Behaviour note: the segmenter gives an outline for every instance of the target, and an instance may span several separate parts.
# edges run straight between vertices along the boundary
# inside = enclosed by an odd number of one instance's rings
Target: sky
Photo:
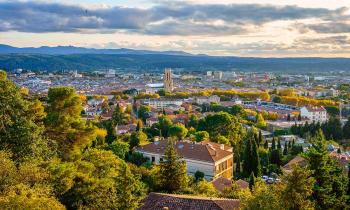
[[[162,51],[169,50],[190,52],[196,54],[266,57],[350,57],[350,0],[208,0],[60,0],[0,0],[0,43],[20,47],[61,46],[75,46],[93,48],[121,48],[144,49]]]

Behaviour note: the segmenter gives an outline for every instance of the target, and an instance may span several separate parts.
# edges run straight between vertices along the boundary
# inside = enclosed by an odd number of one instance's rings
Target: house
[[[299,165],[301,167],[305,167],[307,164],[306,159],[298,155],[299,156],[297,156],[291,160],[285,165],[282,167],[283,171],[288,172],[290,172],[292,169],[293,165]]]
[[[177,141],[174,146],[179,156],[183,158],[186,163],[187,169],[187,173],[192,176],[198,171],[203,172],[207,180],[212,180],[218,177],[222,176],[230,179],[233,175],[233,153],[232,148],[226,145],[215,143],[208,141],[198,143],[187,141]],[[143,146],[137,147],[136,151],[143,154],[144,156],[149,158],[154,164],[159,164],[163,159],[164,155],[168,142],[167,140],[160,140]]]
[[[134,124],[131,124],[127,125],[117,125],[115,128],[116,133],[120,135],[121,134],[129,133],[135,131],[137,126]]]
[[[237,199],[216,198],[184,195],[169,194],[159,193],[155,193],[151,192],[146,198],[142,207],[139,208],[139,210],[183,210],[232,210],[239,209],[240,201]]]
[[[216,95],[213,95],[208,97],[204,96],[196,97],[195,99],[195,103],[200,104],[200,105],[203,104],[218,103],[220,102],[220,97]]]
[[[323,122],[327,120],[327,113],[326,109],[322,106],[309,106],[307,107],[302,107],[300,110],[301,116],[302,118],[306,118],[312,121],[319,122]]]

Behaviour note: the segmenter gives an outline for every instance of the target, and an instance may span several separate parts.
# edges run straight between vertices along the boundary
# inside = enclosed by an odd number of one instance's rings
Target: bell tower
[[[173,90],[173,85],[172,72],[170,68],[166,68],[164,72],[164,88],[165,92],[172,92]]]

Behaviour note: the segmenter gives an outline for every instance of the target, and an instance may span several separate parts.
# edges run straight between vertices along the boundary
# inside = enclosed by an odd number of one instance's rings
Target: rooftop
[[[238,209],[240,204],[239,200],[235,199],[214,198],[208,197],[204,197],[185,195],[166,194],[160,193],[150,193],[145,200],[144,205],[139,210],[162,210],[166,209],[173,210],[173,209],[180,210],[184,209],[189,210],[230,210]]]
[[[189,159],[202,161],[214,163],[222,159],[232,155],[232,148],[227,146],[222,146],[219,144],[207,141],[201,143],[197,143],[185,141],[177,141],[174,146],[178,154],[185,159]],[[167,146],[167,140],[160,140],[137,148],[138,151],[142,152],[146,152],[155,154],[159,154],[163,155]]]

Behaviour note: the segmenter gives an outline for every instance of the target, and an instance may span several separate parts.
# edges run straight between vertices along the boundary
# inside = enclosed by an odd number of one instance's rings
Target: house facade
[[[308,107],[302,107],[300,110],[300,114],[302,118],[306,118],[309,120],[317,122],[322,122],[327,121],[327,112],[325,108],[321,106],[310,106]]]
[[[198,171],[204,172],[206,180],[212,180],[218,177],[232,178],[233,174],[233,156],[232,147],[208,141],[204,141],[200,143],[196,143],[188,141],[177,141],[174,145],[177,152],[179,156],[183,158],[186,163],[187,169],[188,174],[193,176]],[[158,164],[163,161],[164,155],[168,142],[167,140],[160,140],[137,148],[136,151],[143,154],[144,156],[149,158],[154,164]]]

